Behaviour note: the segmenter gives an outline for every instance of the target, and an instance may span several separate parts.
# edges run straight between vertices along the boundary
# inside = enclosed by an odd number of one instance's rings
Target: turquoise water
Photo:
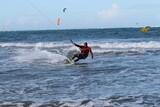
[[[138,29],[132,28],[128,28],[126,29],[99,29],[77,30],[40,31],[10,32],[0,32],[0,101],[0,105],[14,105],[23,104],[33,106],[43,106],[51,105],[63,107],[67,105],[70,107],[94,107],[92,106],[99,107],[160,107],[160,95],[159,91],[160,87],[160,45],[160,28],[153,28],[149,33],[141,33]],[[92,48],[94,55],[93,61],[90,56],[86,60],[82,60],[77,63],[72,65],[66,64],[63,62],[66,58],[67,54],[73,51],[77,51],[79,50],[70,43],[70,39],[82,45],[86,40]]]

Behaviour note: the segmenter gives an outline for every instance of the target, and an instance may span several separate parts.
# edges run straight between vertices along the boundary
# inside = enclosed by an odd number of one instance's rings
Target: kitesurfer
[[[89,53],[91,54],[92,60],[93,58],[93,53],[91,47],[89,47],[87,42],[84,43],[84,45],[79,45],[75,43],[71,40],[71,43],[80,49],[80,53],[75,54],[72,58],[72,61],[73,59],[75,63],[76,62],[80,60],[81,59],[86,59],[87,58]],[[76,58],[76,59],[75,60],[75,58]]]

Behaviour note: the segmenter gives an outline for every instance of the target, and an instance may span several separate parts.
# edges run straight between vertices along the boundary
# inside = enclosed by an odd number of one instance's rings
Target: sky
[[[59,29],[78,29],[99,28],[112,28],[135,27],[150,26],[159,27],[160,25],[160,0],[0,0],[0,31],[4,31],[27,30],[36,30]],[[59,17],[60,19],[60,24],[61,25],[57,26],[56,22]],[[65,12],[63,12],[63,8],[67,8]]]

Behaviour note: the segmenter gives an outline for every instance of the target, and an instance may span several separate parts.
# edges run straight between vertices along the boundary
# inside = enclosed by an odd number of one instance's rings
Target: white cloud
[[[98,14],[99,17],[105,19],[106,20],[110,20],[116,17],[117,16],[118,16],[120,9],[120,7],[116,4],[112,4],[111,8],[109,9],[100,11]]]

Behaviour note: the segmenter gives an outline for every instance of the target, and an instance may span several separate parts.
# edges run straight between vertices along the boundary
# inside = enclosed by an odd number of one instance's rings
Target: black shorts
[[[75,56],[79,59],[84,59],[88,57],[88,55],[86,54],[76,54]]]

